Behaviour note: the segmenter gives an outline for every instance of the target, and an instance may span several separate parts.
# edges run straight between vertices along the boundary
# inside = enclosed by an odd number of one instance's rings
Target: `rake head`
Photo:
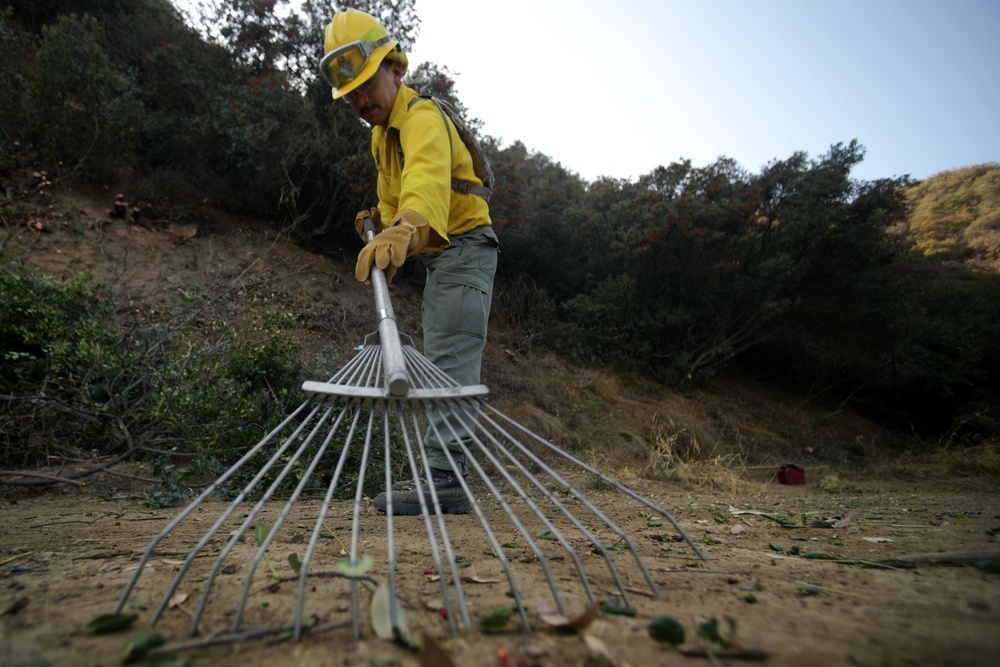
[[[306,400],[182,511],[149,544],[115,609],[124,610],[154,554],[186,552],[150,621],[155,626],[168,608],[179,607],[190,616],[189,635],[206,635],[216,643],[287,632],[297,641],[304,632],[350,625],[355,638],[362,637],[362,607],[366,605],[375,633],[384,638],[406,638],[408,630],[400,598],[411,594],[412,568],[419,567],[441,590],[434,602],[453,634],[475,628],[465,587],[486,583],[497,596],[485,604],[516,614],[527,631],[532,628],[527,605],[545,604],[567,619],[598,604],[598,596],[616,595],[630,609],[632,592],[658,596],[660,592],[632,539],[601,507],[609,504],[665,518],[703,561],[705,556],[669,512],[527,429],[486,402],[486,386],[461,386],[416,351],[410,338],[398,333],[383,274],[373,266],[378,332],[367,337],[352,360],[327,382],[305,382]],[[469,470],[468,478],[459,478],[462,492],[471,500],[471,513],[446,519],[427,464],[427,439],[458,442]],[[394,480],[427,480],[417,487],[421,515],[400,517],[393,512],[391,493],[382,516],[365,501],[371,486],[390,491]],[[276,564],[269,555],[288,548],[282,539],[290,534],[303,545]],[[485,576],[469,569],[469,553],[488,559]],[[601,487],[602,504],[591,501],[580,489],[584,483]],[[197,607],[189,611],[177,601],[197,589]],[[235,496],[227,507],[216,511],[217,497],[225,489]],[[426,539],[426,549],[396,549],[404,537],[407,544]],[[381,469],[382,485],[367,482],[368,470]],[[228,577],[237,572],[243,577],[238,596]],[[204,520],[212,510],[219,514],[206,531]],[[459,469],[450,451],[442,450],[453,470]],[[252,603],[263,592],[268,592],[267,604]],[[361,587],[375,589],[362,600]]]
[[[408,374],[418,382],[402,400],[378,385],[383,376],[382,348],[373,334],[344,369],[326,383],[308,382],[302,387],[311,396],[181,512],[151,541],[116,608],[123,610],[151,557],[195,530],[204,532],[178,569],[150,622],[155,626],[180,591],[201,590],[196,608],[191,614],[190,633],[240,638],[290,630],[296,640],[319,618],[343,615],[346,600],[354,637],[362,635],[360,586],[383,585],[369,611],[378,633],[379,614],[389,628],[406,628],[398,593],[397,535],[426,534],[426,573],[440,583],[440,607],[452,633],[475,628],[464,588],[487,581],[467,567],[469,552],[492,559],[490,583],[506,583],[509,591],[495,603],[513,608],[526,629],[531,629],[526,592],[547,600],[566,618],[598,602],[598,595],[616,594],[628,609],[638,580],[653,597],[660,592],[631,537],[580,490],[581,482],[602,488],[603,499],[666,519],[702,560],[704,555],[669,512],[529,430],[484,401],[485,387],[460,387],[419,354],[405,335],[402,348]],[[471,473],[460,485],[472,502],[470,515],[445,517],[432,483],[419,492],[421,516],[394,516],[390,500],[384,516],[374,512],[366,500],[366,472],[381,458],[385,490],[400,479],[430,479],[424,450],[427,431],[453,431],[474,423],[473,439],[462,446]],[[252,478],[205,532],[203,512],[219,490],[253,472]],[[276,537],[295,532],[305,547],[278,572],[268,554],[277,552]],[[210,603],[232,579],[223,576],[235,569],[243,575],[241,592],[228,609]],[[252,596],[280,585],[298,588],[283,604],[248,605]],[[465,541],[457,546],[448,531],[460,524]],[[329,482],[320,499],[315,492],[317,476]],[[221,617],[228,626],[206,628]],[[343,526],[349,514],[349,537]]]

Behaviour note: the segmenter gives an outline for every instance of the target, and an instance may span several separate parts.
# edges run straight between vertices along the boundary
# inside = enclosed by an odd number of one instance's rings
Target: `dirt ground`
[[[487,633],[477,629],[451,637],[439,610],[442,589],[425,570],[433,564],[422,519],[396,517],[397,585],[412,635],[436,637],[456,665],[667,665],[707,663],[704,658],[682,656],[648,637],[647,626],[656,615],[670,614],[687,627],[687,647],[696,647],[693,629],[702,618],[734,619],[740,646],[765,651],[771,665],[994,665],[1000,646],[1000,578],[971,566],[921,563],[912,569],[875,569],[858,564],[926,552],[998,551],[997,540],[987,532],[1000,527],[998,489],[987,481],[924,478],[905,483],[836,489],[829,480],[791,487],[768,481],[749,483],[734,493],[692,492],[668,484],[636,483],[634,489],[669,510],[709,558],[703,564],[684,543],[673,541],[676,530],[638,503],[616,499],[606,490],[587,495],[627,531],[662,594],[653,598],[626,551],[612,550],[637,615],[605,614],[581,634],[551,628],[537,618],[538,600],[551,599],[542,572],[523,545],[507,548],[529,614],[530,632],[516,615],[503,630]],[[80,631],[93,618],[112,611],[137,567],[138,556],[176,511],[150,510],[135,497],[100,498],[87,489],[8,498],[0,509],[0,664],[15,666],[41,655],[51,665],[120,665],[125,640],[145,630],[185,555],[226,506],[216,501],[207,504],[151,557],[125,609],[140,616],[133,629],[96,637]],[[269,638],[182,652],[192,665],[418,665],[420,654],[373,636],[369,603],[375,584],[359,585],[360,641],[352,637],[350,588],[343,579],[317,579],[306,595],[306,616],[335,627],[296,643]],[[511,603],[504,593],[511,588],[474,514],[445,517],[455,552],[469,561],[474,574],[464,588],[473,620]],[[267,585],[276,579],[262,563],[252,586],[243,628],[290,625],[296,584]],[[230,624],[257,542],[238,546],[212,593],[201,629],[206,633]],[[292,576],[286,555],[303,550],[303,534],[317,515],[319,500],[301,501],[269,552],[279,576]],[[333,503],[312,569],[328,570],[348,546],[352,503]],[[360,523],[361,548],[376,561],[368,576],[386,582],[386,520],[365,502]],[[557,544],[539,541],[563,592],[569,616],[581,615],[587,606],[583,588]],[[579,551],[597,600],[617,593],[605,562],[588,550]],[[156,628],[170,643],[186,639],[190,620],[179,608],[169,608]],[[178,592],[189,596],[184,609],[194,610],[212,557],[200,558]],[[849,519],[841,528],[802,528],[803,513],[808,520]],[[484,514],[495,527],[506,522],[495,503],[485,501]],[[799,527],[786,527],[760,514],[733,514],[746,509],[784,517]],[[583,635],[600,638],[608,655],[597,656]],[[809,552],[826,552],[848,562],[804,558]],[[497,658],[500,649],[525,661],[505,664]],[[273,501],[264,516],[275,517],[284,503]],[[226,526],[239,524],[239,513]]]
[[[476,514],[445,517],[454,552],[466,562],[464,591],[472,621],[510,604],[511,577],[523,597],[530,629],[518,615],[497,632],[468,628],[451,637],[440,609],[443,587],[434,578],[429,538],[419,517],[397,517],[393,529],[398,590],[413,637],[435,637],[456,666],[738,664],[748,657],[690,657],[650,639],[647,629],[652,618],[670,614],[686,628],[685,649],[703,647],[694,630],[703,619],[733,620],[738,645],[772,665],[994,665],[1000,650],[1000,577],[968,564],[920,563],[915,567],[873,568],[864,565],[909,554],[967,551],[998,553],[1000,487],[995,479],[957,477],[933,467],[858,479],[817,459],[806,459],[806,485],[779,485],[774,474],[785,453],[759,424],[741,430],[738,440],[746,467],[737,483],[699,485],[652,481],[635,472],[655,454],[655,424],[669,421],[681,429],[683,411],[699,410],[732,434],[734,410],[750,410],[730,396],[706,392],[680,397],[615,383],[598,371],[576,368],[518,345],[518,332],[501,322],[492,330],[483,376],[498,404],[545,437],[566,445],[584,440],[637,493],[669,511],[709,559],[702,563],[667,519],[627,496],[580,481],[588,498],[628,534],[661,594],[655,597],[631,554],[614,535],[600,534],[636,614],[605,613],[580,633],[555,629],[539,619],[539,602],[554,599],[540,562],[548,564],[569,616],[581,615],[591,604],[569,553],[555,542],[536,538],[537,554],[478,481],[475,488],[485,522],[494,529],[512,571],[509,579]],[[185,557],[228,505],[208,500],[158,546],[124,606],[139,618],[130,629],[96,637],[81,631],[88,622],[114,609],[150,541],[182,508],[152,510],[143,503],[147,489],[128,481],[92,479],[82,489],[59,486],[44,492],[0,488],[0,665],[121,665],[126,639],[145,631]],[[62,223],[44,222],[10,234],[6,248],[57,277],[85,269],[112,288],[118,302],[154,311],[193,286],[233,289],[244,299],[269,299],[298,315],[305,350],[355,346],[372,325],[370,292],[350,277],[350,258],[311,255],[263,230],[233,222],[223,235],[171,224],[147,227],[106,220],[101,202],[84,203]],[[350,585],[341,577],[312,578],[305,597],[305,617],[324,629],[296,643],[272,636],[226,645],[180,651],[190,665],[265,667],[340,665],[447,665],[444,661],[375,637],[370,604],[376,583],[387,581],[387,521],[364,499],[359,517],[359,551],[375,559],[353,602]],[[253,576],[242,630],[290,625],[297,590],[287,556],[301,553],[321,509],[318,498],[298,502],[268,551],[275,573],[262,563]],[[181,606],[166,609],[156,627],[170,645],[185,640],[208,573],[229,532],[237,528],[250,506],[235,509],[175,592],[187,596]],[[257,544],[252,534],[234,548],[211,591],[200,629],[204,635],[231,625]],[[332,570],[350,547],[353,503],[335,502],[328,513],[310,572]],[[592,547],[572,540],[595,600],[620,595],[608,565]],[[419,334],[419,289],[398,278],[392,293],[402,332]],[[284,506],[276,500],[265,507],[261,518],[270,526]],[[526,534],[538,537],[542,526],[525,518]],[[821,528],[802,525],[828,519],[838,527]],[[358,640],[352,629],[352,611],[359,617]],[[524,507],[514,503],[515,516],[525,517]],[[706,445],[715,435],[696,433]],[[868,437],[859,425],[856,440]]]

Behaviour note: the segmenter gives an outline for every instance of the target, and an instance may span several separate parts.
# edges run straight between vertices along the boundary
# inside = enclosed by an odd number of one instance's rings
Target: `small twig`
[[[25,552],[27,553],[18,554],[0,562],[0,566],[6,565],[6,564],[19,559],[25,558],[35,552]]]
[[[148,655],[168,654],[175,652],[243,642],[263,637],[293,632],[294,628],[291,626],[282,628],[264,628],[243,633],[227,634],[213,634],[201,639],[194,639],[165,645],[150,651]],[[303,626],[310,634],[316,634],[327,631],[347,627],[351,621],[334,622],[310,628]]]
[[[50,522],[30,526],[30,528],[36,528],[54,525],[69,524],[77,523],[90,524],[96,523],[98,521],[109,516],[119,517],[124,516],[124,513],[107,513],[97,517],[90,521],[80,520],[74,520]]]
[[[73,557],[73,560],[103,559],[124,556],[132,556],[135,552],[129,549],[120,549],[122,550],[108,551],[96,551],[77,555]]]
[[[728,575],[734,573],[730,571],[709,570],[698,568],[678,567],[680,568],[653,568],[653,571],[665,573],[684,573],[707,574],[724,574]]]
[[[763,649],[748,647],[734,647],[734,648],[722,650],[712,650],[711,653],[718,657],[754,661],[761,661],[766,660],[770,657],[770,653]],[[683,655],[689,657],[710,657],[708,649],[704,647],[692,647],[688,648],[679,648],[678,652]]]
[[[0,476],[10,476],[36,478],[54,482],[64,483],[84,487],[85,483],[76,480],[49,474],[23,471],[14,471],[0,470]],[[17,484],[16,481],[12,484]]]
[[[161,482],[161,480],[121,472],[107,467],[104,472],[110,475],[122,477],[138,481],[157,484]]]
[[[351,579],[359,581],[365,581],[378,587],[380,581],[368,575],[356,576],[350,576],[338,571],[322,571],[320,572],[310,572],[306,574],[307,578],[315,577],[324,578],[329,578],[333,577],[340,578]],[[262,591],[267,590],[273,586],[283,583],[298,581],[300,575],[290,575],[292,576],[279,577],[250,593],[250,597]]]

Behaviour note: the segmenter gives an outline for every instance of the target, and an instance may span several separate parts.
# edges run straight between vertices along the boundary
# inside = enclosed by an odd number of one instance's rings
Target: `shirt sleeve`
[[[422,100],[414,104],[400,130],[398,137],[405,157],[397,208],[392,217],[396,216],[399,210],[410,209],[427,219],[432,229],[447,243],[451,194],[452,146],[449,140],[449,127],[434,103],[427,100]],[[380,187],[383,181],[380,173]]]

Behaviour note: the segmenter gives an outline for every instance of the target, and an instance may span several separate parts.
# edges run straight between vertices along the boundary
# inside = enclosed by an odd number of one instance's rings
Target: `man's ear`
[[[404,75],[402,63],[394,60],[390,62],[390,69],[393,75],[394,81],[396,84],[400,83]]]

